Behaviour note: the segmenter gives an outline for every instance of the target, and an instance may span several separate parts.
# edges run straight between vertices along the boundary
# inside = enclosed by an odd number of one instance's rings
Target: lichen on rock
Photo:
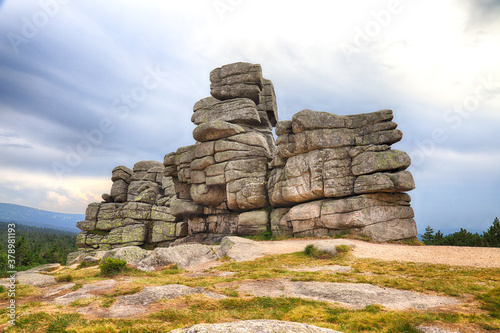
[[[263,77],[260,65],[241,62],[220,67],[210,73],[210,97],[202,98],[193,107],[192,120],[197,126],[192,133],[196,143],[166,154],[163,161],[140,161],[130,169],[125,166],[118,166],[112,170],[112,186],[109,194],[104,194],[105,202],[89,204],[84,220],[76,224],[82,231],[77,238],[77,246],[88,251],[108,250],[126,246],[165,247],[184,237],[199,234],[234,235],[256,235],[268,232],[278,236],[330,236],[348,233],[361,235],[380,242],[412,238],[416,236],[416,227],[408,193],[415,187],[413,176],[407,169],[412,161],[405,152],[391,149],[391,145],[402,139],[402,132],[397,129],[392,110],[387,109],[365,114],[341,115],[307,109],[294,114],[291,120],[279,121],[275,91],[271,81]],[[272,134],[275,126],[277,139]]]

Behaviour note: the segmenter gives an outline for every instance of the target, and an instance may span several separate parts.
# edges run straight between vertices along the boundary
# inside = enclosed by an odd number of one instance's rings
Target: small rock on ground
[[[273,320],[249,320],[245,321],[241,321],[229,323],[209,324],[199,324],[174,330],[169,333],[343,333],[338,331],[306,324]]]

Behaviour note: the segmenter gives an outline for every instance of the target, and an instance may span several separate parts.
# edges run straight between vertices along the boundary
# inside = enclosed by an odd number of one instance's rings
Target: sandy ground
[[[317,243],[341,245],[342,244],[355,246],[353,253],[355,257],[362,258],[371,258],[392,261],[421,262],[423,263],[444,264],[458,266],[469,266],[485,268],[492,267],[500,268],[500,248],[457,247],[451,246],[412,246],[396,244],[379,244],[347,239],[290,239],[281,241],[264,241],[260,242],[264,254],[279,254],[296,252],[301,251],[309,244]]]

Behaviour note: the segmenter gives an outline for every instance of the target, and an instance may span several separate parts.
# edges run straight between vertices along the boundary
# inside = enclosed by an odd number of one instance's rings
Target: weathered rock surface
[[[19,273],[38,273],[51,272],[57,270],[62,267],[61,264],[57,263],[48,263],[50,264],[46,264],[35,267]]]
[[[239,332],[244,333],[248,332],[257,333],[341,333],[341,332],[329,329],[319,327],[307,324],[274,320],[248,320],[246,321],[240,321],[228,323],[210,324],[198,324],[183,328],[172,330],[171,333],[234,333]]]
[[[202,294],[206,296],[219,299],[226,298],[225,296],[210,292],[205,291],[203,288],[194,288],[177,284],[169,284],[169,285],[150,287],[146,287],[140,292],[134,294],[121,296],[117,297],[117,301],[108,309],[99,314],[103,317],[120,318],[133,316],[147,312],[147,307],[157,301],[163,299],[171,299],[194,294]],[[81,312],[86,312],[86,308]]]
[[[177,264],[179,268],[186,269],[203,264],[204,263],[218,259],[217,255],[214,252],[209,246],[198,244],[186,244],[173,247],[165,248],[157,248],[150,253],[143,259],[137,263],[137,268],[144,271],[150,271],[167,266],[171,264]]]
[[[71,292],[59,297],[55,298],[54,301],[56,304],[63,305],[68,305],[75,301],[82,299],[93,297],[95,295],[91,292],[104,290],[109,291],[116,286],[116,281],[111,279],[107,280],[85,285],[81,288],[74,292]]]
[[[411,309],[425,310],[434,307],[448,305],[454,305],[459,303],[456,299],[449,297],[425,295],[419,293],[388,288],[381,288],[373,285],[367,284],[335,283],[321,282],[296,282],[285,280],[273,280],[271,281],[250,281],[242,283],[238,283],[238,290],[257,296],[264,297],[296,297],[336,303],[355,309],[361,309],[369,305],[379,304],[390,309],[400,310]]]
[[[409,191],[415,188],[414,180],[410,172],[404,171],[410,164],[410,158],[406,153],[390,149],[390,145],[402,139],[401,132],[396,129],[397,124],[392,121],[393,115],[391,110],[382,110],[374,113],[344,116],[309,110],[304,110],[293,116],[292,121],[277,123],[277,154],[274,158],[268,187],[270,204],[276,207],[290,207],[289,211],[274,214],[271,218],[271,230],[278,234],[300,236],[330,236],[344,233],[359,234],[380,242],[416,237],[416,225],[413,219],[413,211],[409,205],[410,199],[408,195],[401,197],[399,193]],[[328,205],[339,206],[352,206],[353,209],[345,210],[327,209]]]
[[[92,263],[99,262],[102,258],[104,255],[106,251],[102,251],[86,249],[79,249],[78,251],[74,252],[68,254],[67,259],[67,265],[69,266],[77,264],[80,264],[81,262]],[[79,236],[80,237],[81,233]],[[77,241],[78,243],[78,238]]]
[[[242,62],[229,64],[213,70],[210,74],[210,79],[211,83],[210,87],[212,96],[220,100],[232,99],[242,97],[252,99],[256,104],[260,104],[260,96],[263,84],[262,70],[260,65],[256,65]]]
[[[380,242],[416,237],[416,226],[410,204],[410,197],[404,193],[415,188],[414,178],[407,169],[412,161],[405,152],[391,149],[391,145],[402,139],[402,135],[393,119],[393,111],[387,109],[365,114],[339,115],[305,109],[293,115],[292,120],[278,121],[277,100],[272,82],[262,76],[261,65],[239,62],[214,69],[210,74],[210,97],[203,98],[194,104],[191,119],[196,126],[192,134],[197,143],[182,147],[165,155],[163,161],[139,161],[130,169],[125,166],[118,166],[112,170],[112,185],[110,193],[103,195],[104,202],[89,204],[85,220],[76,224],[82,231],[77,238],[77,246],[87,250],[108,250],[126,246],[167,247],[184,237],[198,234],[235,235],[257,235],[269,232],[281,236],[328,236],[348,233],[362,235]],[[345,207],[340,210],[327,209],[328,205]],[[277,141],[272,131],[276,127]],[[78,259],[72,254],[71,261]]]
[[[241,261],[252,260],[258,257],[263,256],[263,253],[257,242],[247,239],[239,237],[230,236],[226,237],[222,240],[221,247],[222,254],[231,258],[237,261]]]
[[[102,258],[101,261],[105,260],[107,258],[113,258],[117,259],[124,260],[129,264],[133,265],[138,263],[148,255],[148,251],[136,246],[126,246],[128,247],[123,247],[115,249],[110,250],[105,253]]]
[[[16,280],[18,284],[23,285],[28,285],[38,287],[43,287],[53,285],[57,283],[54,277],[49,275],[34,273],[18,272],[16,275]]]
[[[218,102],[207,108],[203,108],[198,110],[193,113],[191,120],[194,124],[199,125],[208,122],[221,121],[231,123],[253,125],[258,125],[261,123],[259,115],[256,108],[256,104],[251,99],[245,98],[236,98],[234,99]]]

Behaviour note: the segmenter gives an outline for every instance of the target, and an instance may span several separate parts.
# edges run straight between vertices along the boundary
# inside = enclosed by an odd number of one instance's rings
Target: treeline
[[[422,236],[422,242],[427,245],[440,245],[459,246],[482,247],[500,247],[500,222],[497,216],[494,221],[492,226],[482,234],[472,233],[464,229],[446,236],[444,236],[438,229],[438,232],[434,234],[434,230],[429,226],[425,229],[425,232]]]
[[[44,264],[51,263],[58,263],[65,264],[67,255],[69,253],[77,250],[76,243],[76,235],[78,234],[59,230],[22,225],[16,223],[15,226],[15,271],[21,271]],[[0,233],[1,237],[0,244],[0,276],[6,276],[6,272],[11,270],[8,266],[8,256],[8,227],[9,223],[4,222],[0,222]]]

